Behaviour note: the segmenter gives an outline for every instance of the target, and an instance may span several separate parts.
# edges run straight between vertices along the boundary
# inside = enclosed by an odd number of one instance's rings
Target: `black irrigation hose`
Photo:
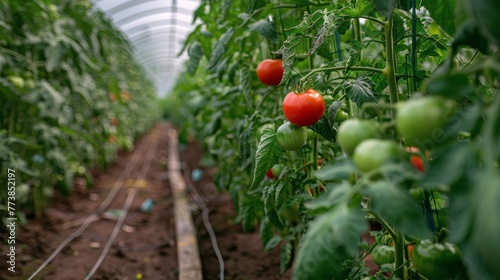
[[[188,162],[183,153],[182,158],[183,158],[184,176],[186,184],[190,191],[197,205],[202,210],[202,214],[204,225],[210,237],[211,243],[218,260],[219,264],[220,274],[220,279],[223,280],[224,278],[224,260],[221,252],[218,245],[216,236],[212,226],[209,219],[209,212],[210,212],[206,203],[192,183],[189,177],[191,170]]]
[[[142,154],[138,151],[136,151],[131,159],[126,166],[124,171],[120,175],[117,181],[114,185],[111,190],[101,204],[87,217],[82,225],[78,229],[65,239],[61,243],[56,249],[28,279],[31,280],[47,266],[66,246],[76,238],[80,236],[88,227],[96,217],[102,213],[109,205],[116,195],[122,188],[127,178],[131,175],[132,171],[138,162]],[[150,142],[145,149],[149,150]]]

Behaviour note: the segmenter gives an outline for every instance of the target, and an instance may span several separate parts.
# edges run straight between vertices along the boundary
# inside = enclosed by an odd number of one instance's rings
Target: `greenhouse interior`
[[[500,139],[500,16],[499,0],[238,0],[0,0],[0,257],[2,264],[0,279],[71,279],[138,280],[142,279],[375,280],[500,280],[500,269],[496,255],[500,245]]]

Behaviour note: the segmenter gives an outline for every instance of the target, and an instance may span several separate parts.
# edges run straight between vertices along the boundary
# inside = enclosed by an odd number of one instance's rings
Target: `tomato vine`
[[[492,262],[494,258],[479,240],[484,240],[491,248],[500,249],[500,243],[493,235],[500,230],[500,224],[486,214],[498,211],[499,187],[493,183],[499,178],[498,81],[500,73],[496,37],[490,34],[492,22],[466,16],[464,8],[454,1],[444,1],[438,5],[431,1],[383,1],[276,1],[254,0],[247,3],[204,1],[194,15],[199,25],[186,42],[186,48],[192,50],[188,64],[194,71],[180,77],[175,90],[165,103],[170,118],[183,127],[184,133],[202,140],[207,154],[206,163],[216,165],[219,171],[214,179],[221,191],[228,191],[233,197],[238,220],[246,231],[260,227],[263,246],[266,250],[281,246],[281,272],[291,268],[295,279],[359,279],[370,276],[364,262],[373,245],[368,245],[359,238],[368,228],[369,222],[381,225],[382,231],[371,231],[377,242],[388,232],[394,242],[394,262],[381,265],[376,278],[394,275],[401,279],[420,279],[419,270],[414,268],[407,248],[421,240],[431,239],[455,243],[460,249],[468,278],[494,279],[500,272]],[[305,124],[318,135],[310,138],[298,149],[283,149],[277,138],[277,130],[286,121],[287,113],[282,110],[283,101],[289,92],[301,92],[313,87],[324,98],[325,110],[317,121]],[[253,73],[263,59],[281,59],[284,72],[278,87],[264,86]],[[264,176],[276,164],[286,165],[286,175],[270,180]],[[477,9],[495,5],[492,0],[463,2]],[[226,5],[230,5],[224,18],[214,24],[213,19]],[[449,12],[457,10],[459,20],[453,22]],[[346,129],[355,122],[374,124]],[[363,151],[356,156],[355,146],[364,146]],[[318,111],[301,109],[307,115]],[[317,165],[318,158],[322,158],[322,166]],[[233,166],[241,166],[236,173]],[[439,232],[450,232],[445,237]]]

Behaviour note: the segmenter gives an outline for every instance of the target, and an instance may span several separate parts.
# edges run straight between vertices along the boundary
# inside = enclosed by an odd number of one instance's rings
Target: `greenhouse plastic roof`
[[[183,69],[184,62],[187,58],[186,53],[179,57],[178,55],[182,48],[184,40],[194,27],[192,23],[194,10],[199,6],[201,0],[93,0],[97,7],[105,12],[118,28],[122,30],[133,46],[136,58],[156,84],[158,96],[165,96],[173,86],[177,76]]]

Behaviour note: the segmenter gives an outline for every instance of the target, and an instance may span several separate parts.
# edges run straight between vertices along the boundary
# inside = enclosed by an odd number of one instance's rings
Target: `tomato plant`
[[[300,126],[297,126],[289,122],[286,122],[280,126],[277,130],[276,137],[278,142],[280,146],[287,150],[293,151],[300,149],[304,145],[307,140],[307,132],[305,128]]]
[[[325,110],[325,103],[323,98],[320,93],[313,89],[309,89],[301,93],[289,92],[283,101],[282,107],[285,118],[293,124],[299,126],[309,126],[314,124],[322,117]]]
[[[364,120],[355,118],[344,121],[339,127],[338,132],[337,140],[339,144],[347,154],[352,155],[356,147],[363,141],[367,139],[378,138],[382,135],[378,123],[372,120]]]
[[[279,85],[281,81],[283,76],[283,72],[282,61],[281,59],[265,59],[259,63],[257,67],[256,72],[258,78],[262,83],[266,85],[275,86]]]
[[[0,35],[0,121],[0,178],[5,179],[7,166],[16,170],[16,179],[28,186],[26,193],[16,201],[18,208],[39,218],[54,193],[54,188],[64,194],[70,194],[76,177],[84,178],[88,187],[92,186],[93,178],[91,170],[103,170],[114,160],[118,149],[131,149],[135,139],[148,130],[160,119],[162,113],[157,99],[155,86],[136,59],[123,35],[104,13],[92,7],[91,1],[32,1],[24,3],[12,0],[5,0],[1,2],[0,17],[1,26]],[[0,213],[5,214],[2,206],[8,204],[4,192],[0,192]],[[26,221],[23,211],[18,211],[19,220]],[[117,95],[121,92],[129,93],[124,95]]]
[[[218,172],[214,179],[219,188],[233,194],[239,205],[237,218],[245,230],[260,229],[263,247],[267,250],[280,245],[280,272],[291,268],[294,279],[362,279],[369,275],[358,248],[369,249],[358,239],[365,231],[390,237],[394,245],[393,265],[386,265],[381,269],[400,279],[420,279],[412,270],[405,245],[438,236],[438,232],[448,232],[467,260],[467,279],[495,279],[500,272],[493,253],[500,250],[500,225],[490,213],[499,212],[498,166],[498,124],[500,103],[497,91],[499,73],[496,36],[491,31],[492,21],[478,18],[478,11],[493,4],[486,1],[446,1],[446,10],[428,1],[293,1],[285,2],[263,0],[247,2],[203,1],[195,15],[198,25],[186,41],[185,50],[189,53],[188,71],[180,77],[172,94],[165,103],[165,110],[176,123],[202,141],[208,158],[217,163]],[[253,72],[253,67],[271,56],[280,57],[283,69],[279,87],[266,87]],[[306,126],[311,135],[306,142],[301,131],[293,151],[284,148],[282,132],[275,130],[283,123],[283,116],[295,126]],[[308,96],[301,93],[303,89],[315,89],[323,99],[316,110],[301,108],[310,102],[291,102]],[[279,180],[263,180],[274,164],[287,164],[287,177]],[[191,100],[203,100],[203,105],[188,109],[182,104]],[[462,3],[471,7],[472,17],[460,13]],[[381,225],[382,229],[373,230],[374,223]],[[316,163],[320,157],[322,161],[321,169]],[[372,277],[382,279],[383,272]],[[406,153],[403,147],[413,147]],[[287,107],[289,102],[298,106]]]

